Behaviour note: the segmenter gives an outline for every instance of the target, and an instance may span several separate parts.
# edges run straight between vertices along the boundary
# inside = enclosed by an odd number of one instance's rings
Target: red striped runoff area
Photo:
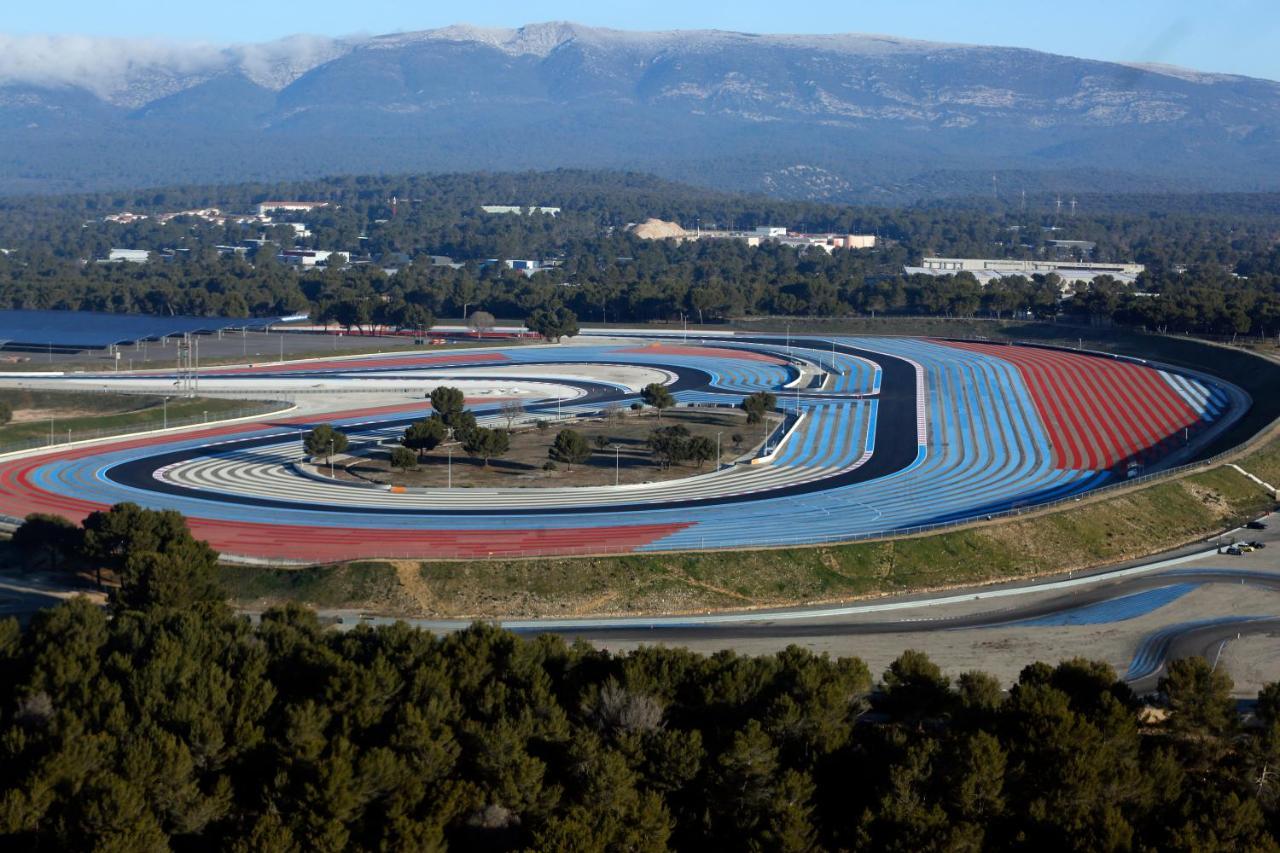
[[[1201,425],[1201,417],[1153,368],[1125,361],[1031,347],[952,342],[953,346],[994,356],[1016,366],[1025,381],[1044,426],[1052,442],[1055,467],[1080,470],[1110,469],[1124,462],[1148,458],[1170,439],[1181,439],[1185,430]]]

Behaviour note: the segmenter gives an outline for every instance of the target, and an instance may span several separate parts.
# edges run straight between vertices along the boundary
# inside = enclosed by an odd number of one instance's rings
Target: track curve
[[[0,513],[19,516],[35,510],[78,515],[123,500],[185,512],[196,531],[225,553],[309,561],[361,557],[511,556],[791,544],[844,540],[998,512],[1073,495],[1124,477],[1124,464],[1149,464],[1192,449],[1195,443],[1241,414],[1248,400],[1230,385],[1080,353],[1037,350],[1035,354],[914,339],[793,338],[744,335],[686,345],[646,339],[434,355],[356,358],[270,367],[202,370],[203,387],[271,388],[273,383],[324,382],[327,387],[372,389],[416,384],[423,390],[452,381],[497,387],[517,381],[500,364],[575,391],[574,399],[530,401],[529,412],[591,412],[637,399],[636,389],[591,378],[589,365],[629,366],[660,371],[677,399],[685,404],[734,405],[753,390],[773,391],[793,425],[766,464],[745,465],[648,487],[375,491],[298,476],[298,436],[313,420],[298,418],[121,441],[0,461]],[[391,436],[426,413],[422,406],[335,413],[315,420],[333,421],[358,439]],[[49,383],[69,387],[162,384],[168,376],[50,377]],[[1132,406],[1110,422],[1098,413],[1124,399]],[[474,409],[483,420],[496,414],[494,404],[480,399]]]

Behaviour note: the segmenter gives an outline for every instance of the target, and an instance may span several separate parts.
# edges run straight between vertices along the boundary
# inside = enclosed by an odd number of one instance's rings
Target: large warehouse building
[[[1014,276],[1031,277],[1035,275],[1057,274],[1067,284],[1087,283],[1100,276],[1108,276],[1120,282],[1132,284],[1145,269],[1142,264],[1130,263],[1106,263],[1067,261],[925,257],[920,267],[910,266],[903,268],[907,274],[921,274],[937,276],[952,275],[962,272],[970,272],[982,285],[995,278]]]

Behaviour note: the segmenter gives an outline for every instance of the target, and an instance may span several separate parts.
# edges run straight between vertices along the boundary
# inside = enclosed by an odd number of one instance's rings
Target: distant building
[[[823,249],[828,252],[841,248],[846,249],[867,249],[874,248],[876,244],[876,237],[872,235],[840,234],[796,234],[782,237],[777,240],[783,244],[804,248],[810,247]]]
[[[312,237],[312,233],[305,223],[301,223],[287,222],[289,223],[278,223],[293,229],[295,238],[299,239]]]
[[[465,268],[465,263],[453,261],[452,257],[440,255],[429,255],[429,266],[439,268],[446,267],[457,270]]]
[[[778,226],[758,226],[749,231],[739,230],[710,230],[682,231],[678,239],[727,239],[745,242],[748,246],[757,247],[767,240],[800,249],[817,248],[829,253],[837,249],[867,249],[876,246],[876,237],[872,235],[840,234],[816,234],[792,233],[787,228]]]
[[[346,253],[321,250],[299,249],[284,249],[278,256],[281,261],[287,264],[302,267],[328,266],[337,263],[345,263],[348,257]]]
[[[150,255],[149,250],[129,249],[110,249],[107,259],[103,262],[110,263],[120,263],[124,262],[145,264],[149,261]]]
[[[993,279],[1014,276],[1027,277],[1054,274],[1062,278],[1064,296],[1073,291],[1075,285],[1089,282],[1101,276],[1108,276],[1121,283],[1133,284],[1145,269],[1144,265],[1133,263],[1093,263],[1074,261],[945,258],[925,257],[919,267],[908,266],[903,269],[908,275],[917,274],[943,276],[966,272],[971,274],[984,286]]]
[[[562,209],[558,207],[533,206],[525,207],[515,205],[481,205],[481,211],[490,214],[514,214],[529,215],[535,213],[558,216]]]
[[[1047,246],[1058,249],[1072,250],[1077,249],[1087,254],[1091,254],[1096,247],[1096,243],[1092,241],[1079,240],[1049,239],[1045,241]]]
[[[131,224],[135,222],[146,220],[150,216],[143,214],[137,214],[126,211],[116,214],[110,214],[103,217],[103,222],[107,222],[121,224]]]
[[[329,202],[285,201],[265,201],[257,205],[257,212],[260,216],[272,211],[309,212],[314,209],[327,206]]]
[[[178,217],[187,217],[198,218],[216,224],[225,224],[226,218],[218,208],[204,208],[165,213],[157,215],[157,222],[166,223]]]
[[[539,272],[551,269],[558,265],[554,262],[543,261],[527,259],[508,259],[503,263],[510,269],[521,273],[527,277],[531,277]]]

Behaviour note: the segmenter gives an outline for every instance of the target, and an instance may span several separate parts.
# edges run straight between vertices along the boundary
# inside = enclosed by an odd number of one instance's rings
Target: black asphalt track
[[[497,513],[486,510],[428,510],[389,507],[341,508],[343,514],[410,516],[503,516],[613,514],[661,509],[693,508],[734,504],[769,498],[807,495],[886,476],[913,464],[919,454],[916,427],[916,369],[903,359],[837,344],[836,351],[873,361],[883,368],[875,448],[871,458],[856,469],[804,483],[739,495],[652,503],[550,508],[510,508]],[[104,477],[126,487],[194,499],[253,506],[269,509],[316,509],[315,505],[280,499],[212,493],[157,479],[153,475],[156,470],[206,455],[204,448],[194,447],[132,459],[105,470]],[[576,407],[586,403],[603,406],[635,396],[610,386],[586,381],[555,380],[559,383],[579,387],[585,394],[572,402]],[[708,372],[680,365],[645,364],[671,372],[678,379],[668,387],[673,391],[715,390]],[[218,443],[217,453],[232,453],[280,443],[279,435]],[[414,418],[389,418],[370,422],[350,434],[357,435],[411,424]],[[563,369],[564,362],[525,362],[521,365]],[[740,341],[772,345],[778,342],[771,338],[736,338]],[[554,403],[528,407],[530,413],[554,411]],[[510,376],[488,377],[469,373],[466,378],[510,381]],[[308,375],[288,372],[279,375],[304,379]],[[309,425],[290,425],[301,432],[309,429]]]

